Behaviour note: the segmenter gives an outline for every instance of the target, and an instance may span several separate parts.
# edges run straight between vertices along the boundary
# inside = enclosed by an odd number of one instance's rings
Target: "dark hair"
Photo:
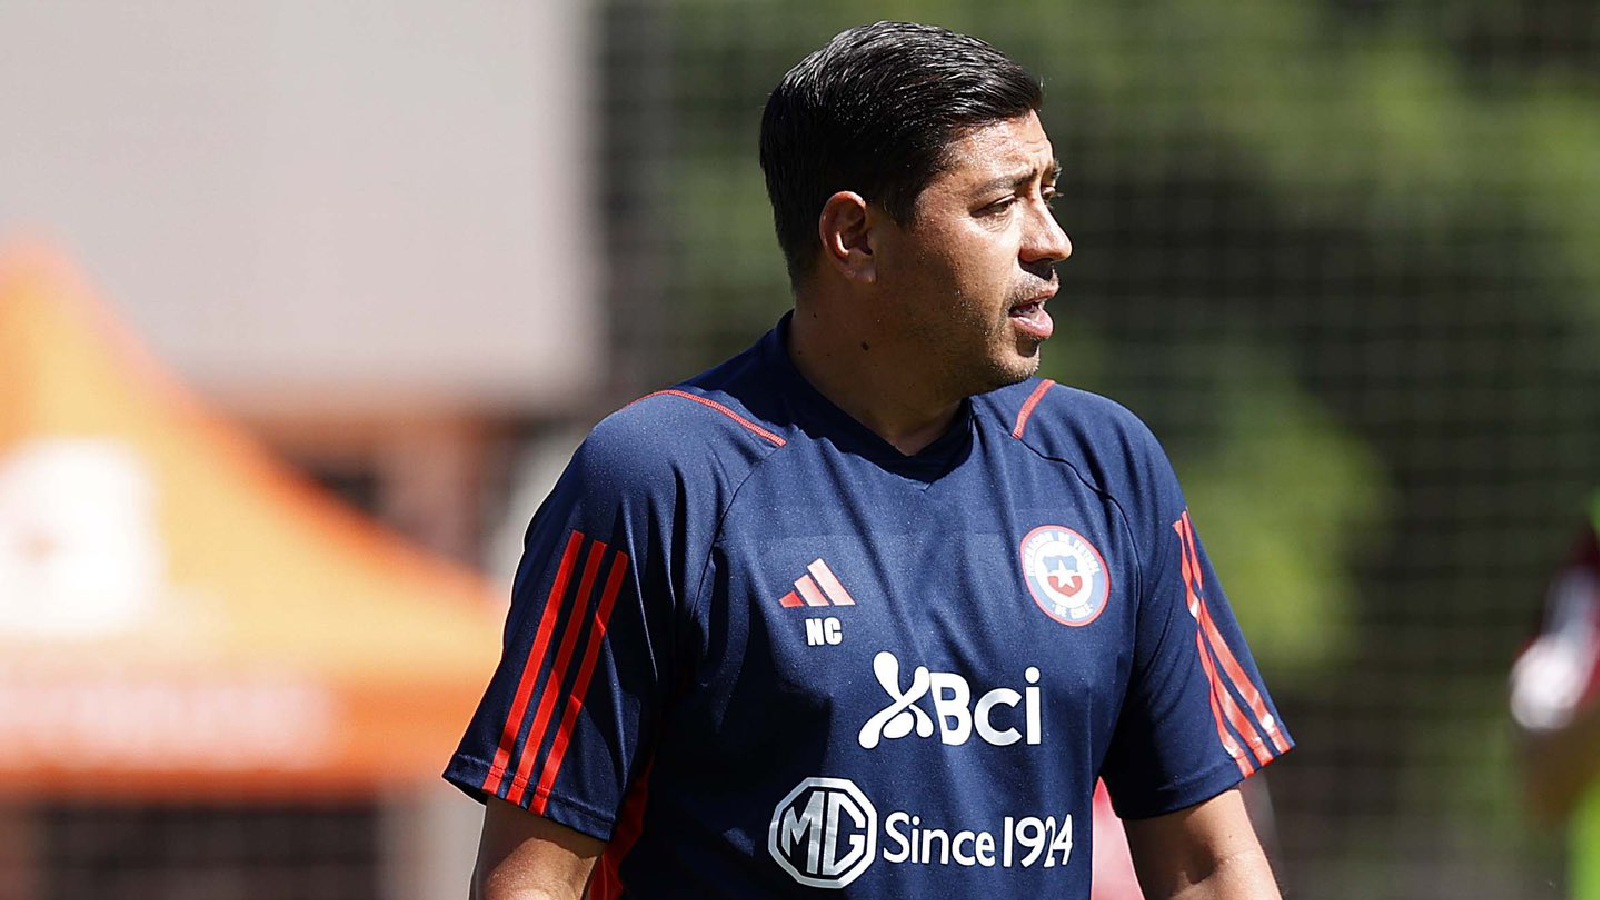
[[[798,287],[812,269],[819,244],[817,222],[828,197],[848,189],[886,211],[898,224],[911,225],[917,196],[942,169],[946,147],[965,130],[1020,117],[1043,106],[1043,91],[1038,81],[1019,65],[983,41],[941,28],[904,22],[880,22],[843,31],[788,72],[767,100],[760,131],[760,160],[774,214],[778,241],[785,255],[791,283]]]

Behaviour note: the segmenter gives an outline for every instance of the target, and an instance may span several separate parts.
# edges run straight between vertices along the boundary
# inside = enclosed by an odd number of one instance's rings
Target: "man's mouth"
[[[1024,336],[1041,341],[1048,339],[1053,334],[1053,320],[1045,310],[1045,304],[1049,297],[1042,297],[1029,301],[1014,305],[1009,309],[1008,314],[1013,324]]]

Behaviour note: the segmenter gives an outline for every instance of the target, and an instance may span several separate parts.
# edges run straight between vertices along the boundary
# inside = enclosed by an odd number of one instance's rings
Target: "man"
[[[1522,772],[1532,810],[1545,823],[1569,823],[1571,872],[1570,896],[1575,900],[1600,900],[1600,495],[1595,495],[1590,526],[1584,528],[1571,557],[1553,581],[1548,592],[1544,626],[1539,636],[1522,652],[1512,670],[1511,711],[1522,735]]]
[[[488,803],[475,883],[482,898],[592,896],[728,898],[787,896],[1089,898],[1093,784],[1102,775],[1123,817],[1143,888],[1150,898],[1277,898],[1277,892],[1234,785],[1290,747],[1200,546],[1170,467],[1149,431],[1112,402],[1032,378],[1053,322],[1045,309],[1072,245],[1051,214],[1058,167],[1038,118],[1039,83],[987,43],[924,25],[885,23],[845,31],[791,70],[769,99],[761,129],[761,157],[796,306],[755,348],[688,382],[639,401],[597,426],[532,522],[509,616],[502,662],[446,777]]]

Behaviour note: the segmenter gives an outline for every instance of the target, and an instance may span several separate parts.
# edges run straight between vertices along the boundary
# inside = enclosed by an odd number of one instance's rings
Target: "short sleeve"
[[[609,840],[629,787],[644,767],[673,673],[673,636],[684,580],[673,542],[674,479],[658,465],[642,464],[639,450],[591,435],[533,518],[512,592],[499,665],[443,777],[480,801],[490,794],[598,839]]]
[[[1141,585],[1130,683],[1103,772],[1118,814],[1125,818],[1151,817],[1183,809],[1219,795],[1290,749],[1293,742],[1281,722],[1194,526],[1176,477],[1154,437],[1144,432],[1145,443],[1136,450],[1135,486],[1125,510],[1141,554]]]

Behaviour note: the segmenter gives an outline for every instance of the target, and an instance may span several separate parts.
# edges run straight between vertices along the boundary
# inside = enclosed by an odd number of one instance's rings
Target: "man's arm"
[[[605,843],[558,824],[498,798],[488,797],[476,866],[472,879],[471,900],[581,900],[596,862],[605,848]]]
[[[1240,792],[1236,788],[1195,806],[1171,814],[1124,822],[1128,840],[1140,886],[1149,900],[1282,900],[1273,875],[1247,814]]]

